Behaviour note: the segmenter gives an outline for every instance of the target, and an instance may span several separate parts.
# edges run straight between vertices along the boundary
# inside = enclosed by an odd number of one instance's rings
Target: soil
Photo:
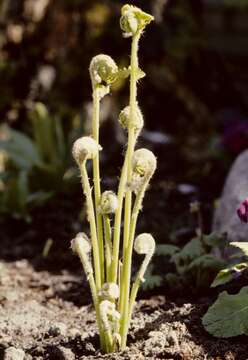
[[[63,359],[67,360],[80,359],[163,359],[186,360],[200,359],[229,360],[248,360],[248,346],[246,336],[233,339],[216,339],[208,335],[203,329],[201,323],[201,317],[207,309],[207,304],[177,303],[170,301],[164,296],[155,296],[147,300],[140,300],[137,305],[131,327],[127,351],[113,355],[102,355],[98,349],[98,339],[96,331],[94,311],[90,303],[90,297],[82,276],[63,271],[58,274],[53,274],[46,271],[36,271],[26,259],[7,263],[1,262],[0,282],[0,358],[4,359],[4,350],[12,347],[24,350],[26,359]]]
[[[207,360],[248,360],[248,345],[247,336],[229,339],[217,339],[210,336],[202,327],[201,318],[213,300],[210,296],[203,295],[194,297],[185,289],[183,296],[169,296],[163,287],[155,291],[141,294],[135,310],[128,339],[128,347],[126,351],[111,355],[104,355],[100,353],[94,312],[91,302],[89,290],[78,259],[69,252],[69,238],[78,230],[81,219],[77,219],[78,208],[71,208],[71,200],[63,199],[63,205],[54,203],[55,208],[41,209],[34,217],[32,224],[25,224],[19,221],[1,222],[2,231],[0,253],[0,359],[9,360],[40,360],[112,359],[136,359]],[[53,233],[53,243],[48,257],[41,256],[45,241]],[[162,223],[154,214],[153,224]]]

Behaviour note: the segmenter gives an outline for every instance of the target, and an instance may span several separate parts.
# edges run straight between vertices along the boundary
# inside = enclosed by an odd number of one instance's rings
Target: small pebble
[[[58,336],[63,335],[61,336],[66,336],[67,332],[67,327],[64,323],[58,322],[59,323],[55,323],[52,325],[51,326],[49,330],[49,334],[52,336]]]
[[[5,350],[4,356],[4,360],[24,360],[25,354],[23,350],[22,349],[18,349],[13,347],[9,347],[9,348]]]

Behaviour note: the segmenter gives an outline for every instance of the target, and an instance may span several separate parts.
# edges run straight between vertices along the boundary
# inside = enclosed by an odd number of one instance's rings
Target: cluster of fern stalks
[[[126,349],[127,335],[139,285],[144,281],[145,272],[155,250],[155,241],[150,233],[135,234],[138,216],[141,209],[144,196],[157,165],[156,159],[153,153],[146,149],[135,150],[136,143],[144,124],[143,117],[137,101],[137,82],[146,75],[138,66],[138,44],[145,27],[153,20],[152,16],[131,5],[123,5],[121,12],[120,25],[124,38],[131,38],[131,59],[129,68],[119,69],[115,62],[110,56],[103,54],[98,55],[93,58],[90,65],[90,73],[92,84],[93,112],[92,119],[92,136],[84,136],[75,141],[73,148],[73,156],[79,167],[87,208],[87,216],[90,227],[90,236],[79,232],[72,241],[72,248],[79,256],[89,283],[96,314],[102,351],[107,353]],[[108,94],[113,83],[123,77],[130,79],[130,93],[129,104],[120,112],[119,119],[120,124],[127,133],[127,145],[117,193],[110,190],[102,192],[99,160],[99,156],[102,149],[99,143],[99,123],[101,99]],[[131,277],[132,257],[133,249],[139,254],[144,255],[144,259],[133,281]],[[93,184],[91,184],[88,173],[88,164],[92,160],[93,178]]]

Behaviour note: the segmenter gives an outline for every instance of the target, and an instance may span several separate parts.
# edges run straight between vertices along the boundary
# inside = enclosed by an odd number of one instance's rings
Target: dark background
[[[155,20],[147,29],[141,40],[139,56],[141,68],[148,74],[139,84],[139,102],[145,117],[145,128],[139,140],[139,146],[145,146],[153,150],[158,158],[158,169],[144,206],[142,227],[148,224],[160,243],[166,241],[172,232],[190,224],[189,203],[198,199],[202,205],[204,229],[209,233],[215,201],[219,196],[230,165],[234,159],[248,144],[248,72],[247,68],[248,52],[248,1],[208,0],[150,0],[130,2],[155,16]],[[71,226],[72,219],[78,219],[82,202],[80,185],[70,152],[73,139],[89,132],[91,87],[88,69],[91,58],[98,53],[105,53],[112,56],[120,66],[129,65],[130,40],[122,38],[119,26],[120,7],[126,2],[120,1],[52,0],[2,0],[0,18],[0,113],[2,125],[0,132],[1,138],[5,139],[6,124],[35,141],[30,118],[36,101],[44,103],[51,117],[61,124],[65,153],[52,177],[31,166],[28,170],[16,165],[6,151],[1,166],[1,188],[0,197],[2,221],[18,221],[18,235],[26,230],[23,222],[33,223],[33,227],[39,229],[42,225],[42,234],[38,231],[38,242],[43,247],[47,237],[53,237],[68,240],[76,230],[80,229],[80,220]],[[111,94],[102,101],[103,119],[101,133],[103,176],[103,188],[115,187],[121,164],[125,137],[117,122],[118,113],[128,102],[128,84],[124,82],[114,85]],[[20,175],[25,175],[25,194],[16,182]],[[34,193],[37,201],[37,192],[43,196],[42,201],[32,202]],[[72,174],[69,184],[65,185],[68,173]],[[16,201],[21,193],[21,203]],[[61,237],[60,229],[66,229]],[[12,193],[6,202],[8,192]],[[58,146],[54,137],[54,147]]]

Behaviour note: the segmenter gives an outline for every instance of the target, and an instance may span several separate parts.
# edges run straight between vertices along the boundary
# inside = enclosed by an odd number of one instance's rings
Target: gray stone
[[[23,350],[22,349],[18,349],[13,347],[10,347],[6,349],[4,355],[4,360],[24,360],[25,354]]]
[[[240,220],[237,215],[237,209],[243,200],[248,197],[248,149],[239,155],[232,166],[230,171],[227,177],[219,203],[214,215],[213,224],[213,231],[214,231],[220,234],[227,233],[228,239],[230,241],[248,241],[248,224],[242,224]]]
[[[67,328],[66,324],[59,322],[52,324],[49,330],[49,334],[52,336],[66,336],[67,332]]]

